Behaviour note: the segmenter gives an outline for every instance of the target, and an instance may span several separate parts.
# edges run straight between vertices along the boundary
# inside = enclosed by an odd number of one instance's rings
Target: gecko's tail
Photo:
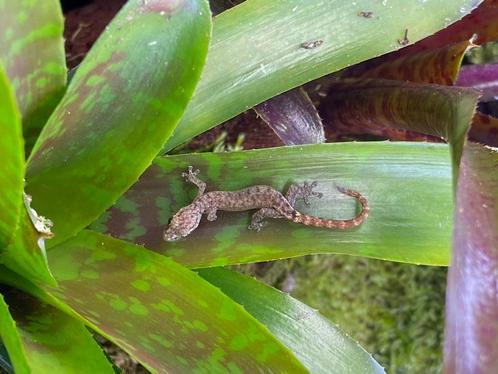
[[[369,210],[368,202],[366,198],[358,192],[340,187],[336,187],[340,192],[346,195],[353,197],[361,204],[362,208],[361,212],[354,218],[347,220],[326,219],[302,214],[297,211],[292,220],[295,222],[310,226],[343,229],[347,229],[356,227],[362,224],[368,216]]]

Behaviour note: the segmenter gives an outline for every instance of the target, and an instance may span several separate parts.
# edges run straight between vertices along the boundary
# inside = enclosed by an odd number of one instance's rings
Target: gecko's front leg
[[[193,165],[188,167],[188,172],[186,173],[182,173],[182,177],[188,182],[195,184],[198,188],[198,193],[197,198],[198,198],[204,194],[206,187],[206,183],[199,179],[197,176],[200,172],[199,169],[193,169]]]

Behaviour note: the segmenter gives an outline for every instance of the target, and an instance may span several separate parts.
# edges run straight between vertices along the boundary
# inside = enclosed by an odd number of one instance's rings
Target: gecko
[[[325,219],[300,213],[294,207],[297,200],[301,198],[307,206],[311,196],[322,198],[322,194],[313,190],[317,185],[316,181],[311,183],[305,182],[301,185],[295,184],[290,186],[285,196],[280,192],[268,185],[257,185],[234,191],[217,191],[205,192],[207,184],[198,178],[199,170],[189,166],[187,173],[181,173],[185,180],[197,186],[198,194],[191,204],[180,209],[171,219],[169,225],[165,228],[163,236],[164,240],[169,242],[177,240],[188,235],[197,228],[201,220],[202,215],[206,213],[208,221],[213,221],[217,219],[216,211],[220,210],[229,211],[241,211],[259,209],[253,215],[248,229],[259,231],[263,227],[265,218],[284,218],[294,222],[316,227],[342,229],[349,229],[361,225],[368,216],[369,210],[367,199],[359,193],[348,189],[337,187],[340,192],[355,198],[362,205],[362,210],[356,217],[346,220]]]

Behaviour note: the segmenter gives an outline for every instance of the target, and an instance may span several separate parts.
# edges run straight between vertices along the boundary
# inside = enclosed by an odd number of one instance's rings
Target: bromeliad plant
[[[496,364],[496,293],[482,287],[495,285],[497,214],[496,150],[465,139],[493,145],[494,119],[474,113],[479,93],[471,88],[452,87],[471,34],[478,31],[482,42],[497,37],[493,24],[498,17],[495,1],[441,0],[434,2],[355,2],[312,0],[250,0],[215,17],[211,34],[211,16],[207,0],[130,0],[100,37],[66,88],[61,12],[57,1],[0,2],[0,158],[0,227],[1,269],[0,336],[16,372],[110,372],[114,371],[85,326],[112,340],[151,371],[244,372],[383,372],[381,366],[357,344],[311,308],[257,281],[215,266],[270,260],[312,253],[345,253],[389,260],[436,265],[448,265],[452,222],[454,259],[449,278],[445,366],[446,372],[487,371]],[[330,92],[327,106],[335,126],[353,130],[360,124],[369,124],[373,131],[413,130],[448,139],[449,144],[364,142],[309,145],[227,153],[167,155],[170,150],[202,132],[275,95],[354,64],[322,82]],[[282,190],[286,183],[317,179],[325,200],[306,209],[319,216],[351,215],[352,203],[334,192],[334,183],[361,191],[368,197],[372,215],[357,231],[338,232],[298,226],[288,222],[272,222],[258,234],[247,230],[248,215],[222,215],[217,221],[201,226],[185,240],[173,243],[162,242],[162,231],[173,213],[188,203],[195,191],[184,186],[180,173],[194,164],[214,187],[228,191],[261,182]],[[319,125],[310,132],[296,127],[293,115],[300,112],[299,94],[271,100],[257,109],[287,144],[322,140]],[[54,237],[39,227],[43,222],[37,213],[52,220]],[[476,9],[474,13],[441,32],[435,33]],[[299,104],[297,108],[283,105],[281,100]],[[360,62],[400,49],[364,64]],[[33,213],[24,192],[32,196]],[[453,195],[457,202],[453,221]]]

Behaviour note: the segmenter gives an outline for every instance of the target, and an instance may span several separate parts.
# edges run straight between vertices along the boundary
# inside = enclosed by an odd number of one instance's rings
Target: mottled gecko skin
[[[182,174],[187,181],[195,184],[199,188],[198,195],[191,204],[181,209],[174,215],[165,231],[163,236],[165,241],[174,241],[186,236],[198,227],[203,213],[207,215],[208,221],[213,221],[217,218],[216,214],[217,210],[233,211],[241,211],[259,209],[252,217],[252,221],[248,228],[254,230],[259,231],[263,225],[263,219],[268,218],[284,218],[294,222],[317,227],[347,229],[358,226],[364,222],[368,215],[369,209],[367,200],[360,193],[347,189],[337,188],[340,192],[356,198],[362,206],[362,210],[354,219],[344,220],[325,219],[307,215],[297,212],[294,207],[296,199],[303,199],[306,205],[309,205],[308,197],[313,196],[321,198],[322,194],[312,190],[316,186],[316,182],[309,184],[305,182],[303,185],[291,185],[285,197],[281,193],[270,186],[264,185],[257,185],[236,191],[214,191],[205,193],[206,184],[197,177],[199,170],[195,170],[190,166],[187,173]]]

